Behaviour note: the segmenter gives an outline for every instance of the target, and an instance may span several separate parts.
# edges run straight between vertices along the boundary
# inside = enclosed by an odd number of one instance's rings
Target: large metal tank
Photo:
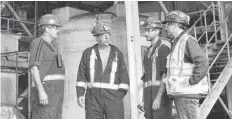
[[[85,115],[84,108],[80,108],[77,104],[76,91],[75,84],[76,86],[76,79],[80,60],[83,52],[86,48],[91,46],[97,43],[95,39],[91,33],[91,29],[93,28],[93,25],[96,21],[96,17],[98,17],[100,21],[110,26],[111,28],[112,24],[112,21],[117,17],[113,14],[109,13],[97,13],[99,14],[92,13],[89,13],[85,14],[72,17],[67,23],[63,24],[63,27],[60,28],[58,43],[59,43],[60,51],[63,57],[66,70],[65,92],[65,95],[63,111],[63,118],[72,119],[85,119]]]

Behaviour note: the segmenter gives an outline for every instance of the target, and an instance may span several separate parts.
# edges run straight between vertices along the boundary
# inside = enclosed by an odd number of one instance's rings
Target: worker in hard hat
[[[58,17],[52,14],[43,15],[39,21],[39,29],[42,35],[33,40],[30,45],[30,50],[29,71],[31,72],[33,81],[32,86],[31,94],[32,114],[32,119],[61,119],[62,113],[63,98],[64,90],[65,68],[60,54],[59,54],[57,45],[55,41],[57,38],[58,29],[60,26]]]
[[[161,37],[161,34],[163,27],[160,21],[155,20],[154,17],[151,17],[141,24],[143,27],[145,31],[145,36],[147,40],[151,43],[151,45],[147,50],[145,53],[143,61],[143,74],[142,78],[141,78],[144,84],[143,99],[144,103],[145,117],[147,119],[171,119],[172,117],[172,102],[169,98],[165,90],[164,82],[162,80],[165,76],[167,71],[166,66],[166,58],[168,55],[170,51],[170,44],[169,39]]]
[[[201,49],[198,44],[197,40],[192,36],[188,34],[187,29],[189,24],[190,18],[188,15],[181,11],[172,11],[166,15],[166,20],[162,22],[166,25],[166,29],[168,36],[173,38],[172,41],[172,47],[170,55],[168,57],[167,67],[168,69],[167,77],[165,81],[168,94],[169,95],[174,98],[174,102],[180,119],[199,119],[199,99],[203,89],[207,87],[207,83],[200,82],[204,80],[207,82],[206,74],[208,69],[208,61],[205,53]],[[206,88],[206,92],[208,91]]]
[[[85,105],[86,115],[86,119],[124,119],[124,115],[123,98],[126,94],[128,90],[129,86],[129,78],[122,52],[115,46],[110,44],[111,30],[108,26],[102,23],[98,23],[93,27],[92,32],[93,36],[96,38],[97,44],[84,50],[79,66],[76,86],[78,103],[81,108]],[[84,96],[85,90],[86,91],[85,98]]]

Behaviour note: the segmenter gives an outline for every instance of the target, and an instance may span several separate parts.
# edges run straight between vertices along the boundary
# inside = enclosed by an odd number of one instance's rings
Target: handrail
[[[229,6],[226,10],[226,17],[228,14],[228,12],[232,6],[232,1]]]
[[[1,53],[1,57],[9,56],[13,56],[17,54],[19,55],[24,54],[28,54],[28,51],[24,52],[12,51],[13,52],[9,52]]]
[[[204,12],[196,21],[192,26],[192,27],[188,29],[188,34],[190,32],[195,25],[199,22],[201,18],[204,14],[205,13],[210,9],[211,6],[212,8],[213,4],[211,4]]]
[[[204,32],[205,33],[200,34],[202,35],[197,39],[198,43],[207,31],[206,29]],[[210,26],[211,27],[214,22],[213,20],[210,25],[207,26],[207,30]]]
[[[14,21],[25,23],[29,24],[33,24],[34,25],[36,23],[26,21],[13,19],[9,18],[1,17],[1,19]]]
[[[208,73],[214,64],[221,53],[227,44],[229,42],[232,36],[232,32],[229,38],[228,37],[229,40],[227,40],[219,52],[220,53],[217,53],[216,57],[214,59],[208,69],[207,73]]]
[[[212,40],[215,35],[216,33],[217,35],[217,33],[220,29],[222,26],[222,24],[224,24],[226,20],[227,22],[228,16],[222,21],[222,22],[220,25],[211,37],[207,44],[205,46],[203,50],[204,51],[207,47],[208,45]]]

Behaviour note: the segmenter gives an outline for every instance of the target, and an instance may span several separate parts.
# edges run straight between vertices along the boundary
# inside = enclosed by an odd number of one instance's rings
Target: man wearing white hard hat
[[[62,112],[64,88],[65,70],[64,64],[61,57],[60,53],[58,52],[58,48],[55,40],[57,39],[58,27],[60,27],[58,17],[52,14],[47,14],[42,16],[39,22],[39,28],[41,36],[33,40],[30,46],[30,50],[29,71],[31,72],[33,81],[31,93],[32,113],[32,119],[62,119]]]

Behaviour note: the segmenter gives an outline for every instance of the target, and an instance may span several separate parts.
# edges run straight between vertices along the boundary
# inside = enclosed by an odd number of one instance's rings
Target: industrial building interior
[[[30,119],[30,105],[28,102],[28,88],[31,84],[30,74],[28,76],[28,54],[31,41],[39,36],[38,29],[38,21],[42,15],[50,13],[58,16],[63,27],[60,28],[58,40],[61,54],[63,55],[67,73],[67,79],[65,83],[65,99],[63,109],[63,119],[84,119],[84,109],[78,107],[76,99],[75,80],[77,74],[77,70],[83,50],[88,47],[96,43],[90,31],[97,17],[101,20],[108,23],[112,29],[112,43],[121,49],[125,58],[127,69],[129,65],[128,58],[128,44],[127,40],[128,35],[127,30],[129,29],[126,24],[133,21],[127,20],[128,14],[133,14],[128,12],[125,6],[126,1],[1,1],[1,110],[1,119],[13,119],[13,115],[20,119]],[[232,2],[228,1],[139,1],[135,3],[138,7],[138,20],[141,21],[145,20],[149,17],[154,17],[158,20],[164,20],[166,12],[174,10],[181,10],[186,13],[191,17],[190,24],[189,33],[197,39],[199,44],[206,53],[210,63],[210,67],[208,71],[208,77],[212,87],[208,96],[201,99],[201,112],[204,117],[208,119],[232,119],[232,89],[231,70],[232,60],[230,60],[232,52],[232,21]],[[136,65],[136,73],[137,86],[139,87],[142,70],[142,59],[145,48],[150,46],[142,35],[144,31],[140,27],[141,40],[137,40],[135,44],[136,48],[135,51],[137,60]],[[132,119],[131,110],[137,110],[136,106],[131,105],[131,98],[129,92],[124,99],[124,105],[130,105],[124,107],[124,115],[125,119]],[[144,119],[143,112],[137,112],[137,119]],[[138,89],[137,95],[140,95],[140,89]],[[137,97],[139,102],[142,97]],[[164,38],[166,33],[162,33]]]

